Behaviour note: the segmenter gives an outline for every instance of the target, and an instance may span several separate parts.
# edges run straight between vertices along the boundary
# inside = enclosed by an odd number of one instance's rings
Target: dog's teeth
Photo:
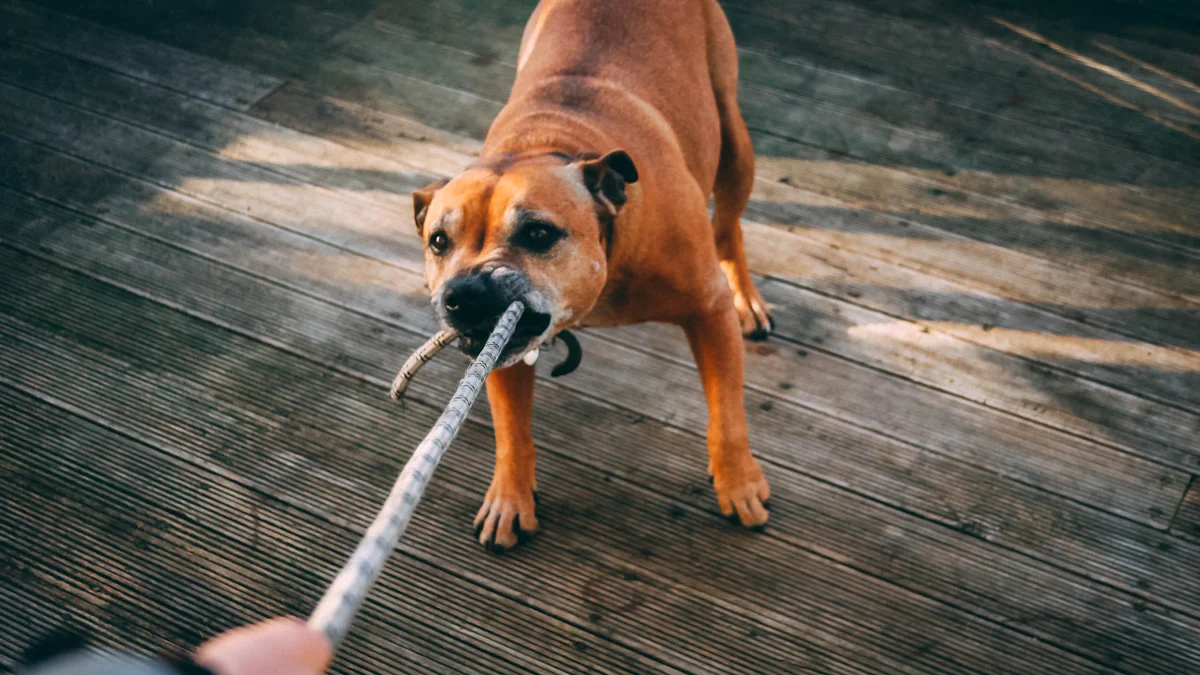
[[[523,360],[526,365],[531,366],[535,365],[538,359],[540,353],[540,349],[533,349],[528,352],[524,355]]]

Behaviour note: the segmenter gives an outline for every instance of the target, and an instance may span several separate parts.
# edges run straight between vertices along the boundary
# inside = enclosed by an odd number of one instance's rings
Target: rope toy
[[[401,400],[407,388],[419,370],[446,346],[452,343],[462,335],[454,329],[444,329],[431,338],[414,352],[405,362],[393,382],[390,394],[393,400]]]
[[[414,352],[405,362],[392,383],[390,394],[393,400],[400,401],[419,370],[443,349],[461,337],[461,333],[453,329],[444,329],[432,337]],[[582,361],[582,349],[578,340],[570,331],[562,330],[551,341],[527,353],[523,360],[527,365],[532,366],[537,362],[540,350],[552,344],[554,340],[561,338],[568,349],[567,358],[552,369],[551,376],[557,378],[574,372]]]
[[[501,317],[480,354],[468,369],[446,409],[414,452],[397,479],[385,503],[351,557],[321,599],[308,621],[310,627],[323,633],[335,651],[343,640],[356,613],[380,574],[384,565],[406,528],[430,478],[445,451],[458,432],[485,381],[509,341],[524,310],[524,305],[519,301],[511,304]],[[435,336],[410,358],[393,385],[393,396],[401,395],[417,370],[442,348],[458,336],[446,339],[444,331]]]

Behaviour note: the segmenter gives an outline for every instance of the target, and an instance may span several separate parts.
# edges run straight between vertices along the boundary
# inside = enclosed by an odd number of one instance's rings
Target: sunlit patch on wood
[[[1056,361],[1081,361],[1118,366],[1148,367],[1167,372],[1191,373],[1200,371],[1200,351],[1154,345],[1141,342],[1127,342],[1042,333],[998,327],[933,321],[917,323],[904,321],[856,325],[848,330],[849,336],[856,339],[883,340],[921,344],[929,347],[962,349],[971,346],[950,334],[966,336],[976,345],[1032,358]]]

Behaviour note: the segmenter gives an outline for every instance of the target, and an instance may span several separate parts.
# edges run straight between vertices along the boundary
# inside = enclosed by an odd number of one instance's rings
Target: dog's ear
[[[626,185],[634,183],[639,179],[636,165],[624,150],[616,150],[599,157],[594,155],[581,157],[579,162],[582,172],[584,184],[597,201],[603,212],[614,217],[627,200]]]
[[[447,184],[447,180],[443,179],[435,182],[423,188],[416,190],[412,193],[412,198],[414,210],[414,221],[419,235],[423,235],[424,225],[429,206],[436,192]]]

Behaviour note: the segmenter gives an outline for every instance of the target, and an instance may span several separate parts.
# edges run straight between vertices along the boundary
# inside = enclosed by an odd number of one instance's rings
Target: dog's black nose
[[[479,325],[490,321],[501,314],[507,306],[503,292],[492,283],[490,273],[476,273],[455,278],[447,282],[443,297],[447,318],[452,325],[461,330],[469,330]]]

